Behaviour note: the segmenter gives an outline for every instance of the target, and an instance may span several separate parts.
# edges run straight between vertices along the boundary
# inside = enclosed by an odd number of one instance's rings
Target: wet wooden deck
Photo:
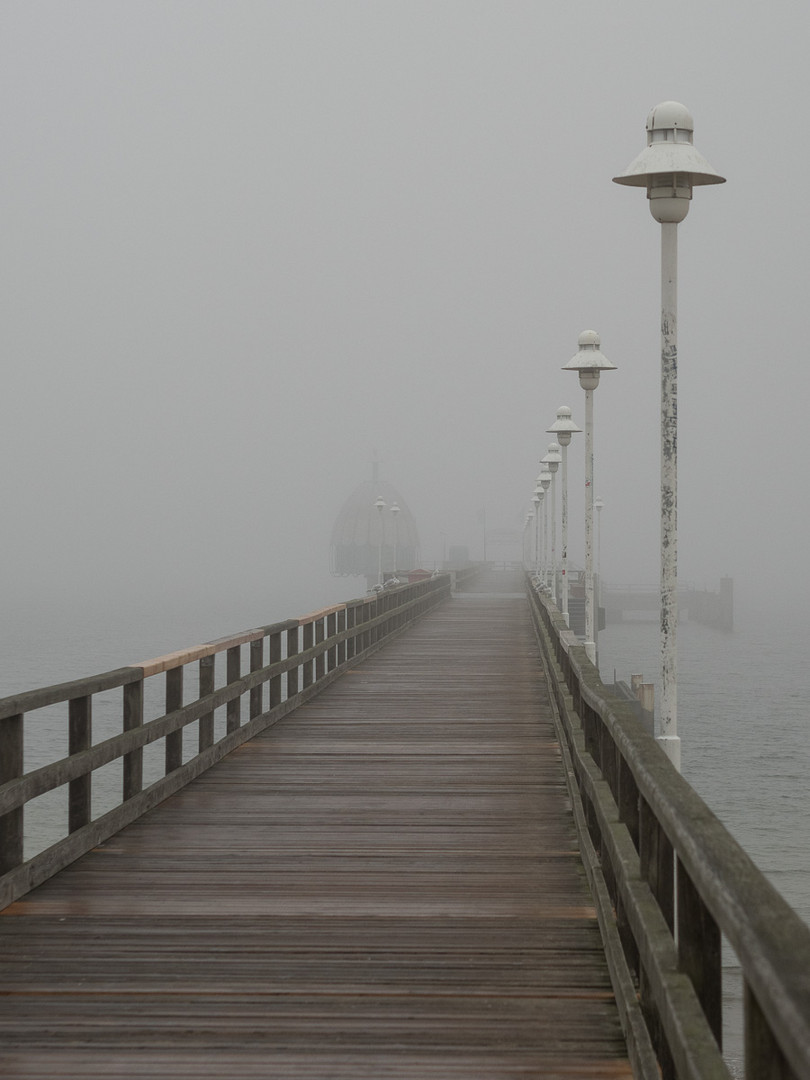
[[[478,595],[455,598],[274,728],[244,746],[166,803],[17,903],[0,916],[0,1076],[12,1077],[289,1078],[602,1078],[631,1076],[574,830],[542,673],[524,599]]]

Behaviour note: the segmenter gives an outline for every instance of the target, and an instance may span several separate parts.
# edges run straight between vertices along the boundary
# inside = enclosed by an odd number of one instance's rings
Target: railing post
[[[255,672],[261,670],[263,663],[264,638],[262,637],[255,640],[250,643],[250,671]],[[263,683],[252,688],[250,692],[250,712],[249,714],[251,719],[261,715],[262,711]]]
[[[376,598],[372,601],[364,604],[362,610],[362,621],[364,625],[372,621],[376,612]],[[365,629],[361,639],[363,653],[371,647],[373,641],[373,635],[375,631],[369,628]]]
[[[337,631],[337,612],[333,612],[327,616],[326,631],[328,639],[334,637]],[[332,671],[337,665],[337,645],[332,645],[329,649],[327,655],[327,670]]]
[[[92,739],[91,729],[92,723],[92,699],[90,695],[69,700],[69,722],[68,751],[71,756],[91,747]],[[68,782],[68,832],[73,833],[91,821],[91,801],[92,771]]]
[[[299,631],[297,626],[287,631],[287,645],[286,654],[288,658],[292,657],[298,653],[298,645]],[[298,692],[298,668],[294,667],[287,671],[287,699],[294,697]]]
[[[639,1002],[647,1029],[657,1058],[661,1080],[678,1080],[671,1052],[654,998],[646,971],[642,967],[639,973]]]
[[[181,664],[180,666],[166,670],[165,701],[166,714],[169,714],[181,708],[183,703],[183,668]],[[181,767],[183,750],[183,730],[181,728],[165,736],[165,770],[166,776]]]
[[[16,779],[23,774],[24,718],[21,712],[0,720],[0,784]],[[0,816],[0,875],[23,863],[23,807],[18,807]]]
[[[315,624],[315,645],[321,645],[325,638],[325,617],[319,617]],[[326,657],[325,652],[321,652],[315,659],[315,681],[321,679],[325,673],[325,667]]]
[[[235,646],[228,649],[226,655],[226,678],[228,685],[238,683],[241,677],[241,646]],[[230,733],[238,730],[241,724],[241,694],[228,701],[226,707],[226,731]]]
[[[274,632],[269,637],[269,653],[268,662],[271,666],[280,662],[282,649],[281,644],[281,632]],[[270,678],[269,683],[269,701],[268,706],[271,710],[281,703],[281,675],[275,675]]]
[[[199,673],[199,694],[200,698],[213,694],[215,683],[215,655],[211,655],[200,658],[198,667]],[[200,753],[212,746],[214,742],[214,712],[210,711],[200,717],[198,732],[198,749]]]
[[[348,630],[354,630],[356,626],[356,621],[357,609],[356,604],[346,608],[344,613],[345,627]],[[354,658],[356,654],[356,636],[353,632],[346,640],[343,646],[345,659],[349,660]]]
[[[672,846],[647,802],[642,798],[640,802],[639,841],[639,850],[640,870],[642,877],[648,884],[661,910],[670,931],[674,934],[674,855]]]
[[[691,980],[718,1046],[722,1050],[722,980],[721,935],[717,925],[679,860],[677,864],[677,906],[679,967]]]
[[[302,626],[302,651],[306,652],[313,647],[313,624],[310,620]],[[307,688],[312,684],[313,672],[313,664],[311,660],[307,660],[302,665],[302,688]]]
[[[336,629],[337,633],[341,633],[347,629],[347,620],[348,608],[344,608],[338,611],[337,616]],[[340,665],[344,664],[347,658],[347,640],[345,639],[337,644],[337,664]]]
[[[637,852],[639,847],[639,796],[638,787],[632,772],[624,757],[619,753],[618,793],[617,802],[620,819],[626,826]]]
[[[123,730],[128,731],[142,727],[144,706],[144,681],[142,677],[136,681],[123,686]],[[123,756],[123,798],[125,802],[141,792],[143,784],[143,748],[140,747]]]
[[[801,1080],[790,1067],[776,1041],[765,1017],[747,981],[744,979],[744,1042],[745,1074],[746,1080]]]

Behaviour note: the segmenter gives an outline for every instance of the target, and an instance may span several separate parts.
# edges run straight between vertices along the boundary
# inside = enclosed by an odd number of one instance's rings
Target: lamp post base
[[[656,741],[679,773],[681,770],[681,741],[679,736],[657,736]]]

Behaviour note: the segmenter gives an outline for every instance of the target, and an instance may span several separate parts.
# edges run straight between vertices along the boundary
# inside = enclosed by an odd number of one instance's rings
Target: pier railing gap
[[[5,907],[180,789],[246,740],[278,721],[451,596],[451,576],[446,574],[227,637],[105,673],[0,699],[0,908]],[[60,788],[67,788],[67,835],[26,861],[24,850],[24,807],[35,798]],[[38,711],[67,705],[68,756],[26,773],[24,765],[24,725],[38,723]],[[122,763],[121,801],[116,807],[93,818],[93,774],[113,762]],[[94,698],[121,689],[119,734],[92,744],[92,718]],[[144,751],[162,739],[166,752],[161,776],[147,784],[144,779]],[[145,699],[155,696],[151,686],[163,676],[165,708],[154,719],[146,719]],[[186,729],[197,724],[197,747],[189,746]],[[221,674],[224,653],[224,681],[217,685],[216,668]],[[248,670],[243,670],[243,650],[248,651]],[[215,723],[224,709],[225,724]]]
[[[722,1055],[722,977],[721,938],[724,934],[740,961],[744,983],[745,1080],[802,1080],[810,1075],[810,931],[659,748],[630,705],[611,694],[556,607],[526,576],[530,609],[547,668],[553,698],[557,708],[563,758],[568,765],[586,870],[591,883],[629,1049],[639,1075],[644,1074],[645,1047],[651,1042],[663,1077],[704,1079],[730,1076]],[[636,1030],[635,1000],[639,1001],[646,1031]]]

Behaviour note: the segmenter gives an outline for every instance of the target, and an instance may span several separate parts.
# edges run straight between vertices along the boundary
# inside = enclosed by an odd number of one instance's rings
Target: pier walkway
[[[2,1003],[0,1007],[0,1074],[7,1078],[190,1077],[523,1078],[631,1077],[594,908],[583,869],[545,675],[525,596],[477,593],[446,601],[385,647],[131,825],[4,910],[0,916]]]

